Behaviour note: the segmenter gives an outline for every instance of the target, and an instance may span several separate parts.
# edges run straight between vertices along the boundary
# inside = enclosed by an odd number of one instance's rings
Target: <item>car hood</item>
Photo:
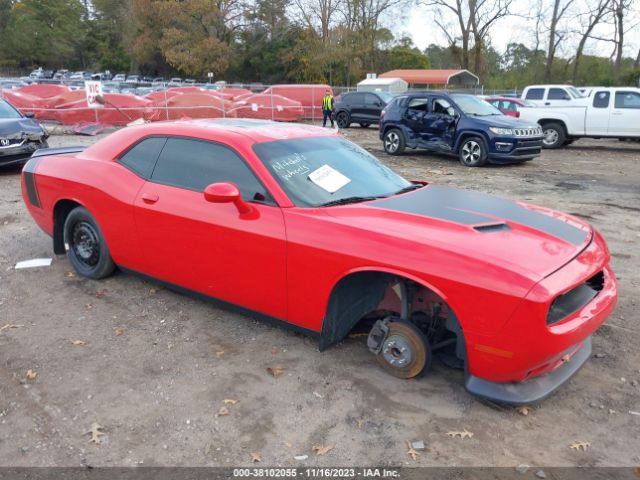
[[[540,125],[526,121],[519,120],[513,117],[505,115],[492,115],[490,116],[484,116],[472,117],[474,121],[487,125],[489,127],[512,128],[538,128]]]
[[[44,134],[44,130],[38,122],[32,119],[26,118],[20,118],[12,119],[0,118],[0,137],[7,138],[19,138],[25,135],[34,135],[41,136]]]
[[[435,248],[494,265],[520,274],[537,281],[549,275],[569,262],[588,246],[592,237],[592,228],[588,224],[566,214],[481,193],[440,186],[428,185],[413,192],[375,201],[327,209],[330,216],[350,226],[409,240],[422,244],[427,248]]]

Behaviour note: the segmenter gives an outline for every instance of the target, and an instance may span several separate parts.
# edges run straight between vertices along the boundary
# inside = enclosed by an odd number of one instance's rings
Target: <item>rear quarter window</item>
[[[150,137],[142,140],[133,146],[122,155],[117,161],[133,172],[144,178],[150,178],[158,158],[167,140],[165,137]]]

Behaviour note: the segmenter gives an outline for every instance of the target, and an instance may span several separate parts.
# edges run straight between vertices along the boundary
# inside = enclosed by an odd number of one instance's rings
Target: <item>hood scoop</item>
[[[511,230],[510,226],[505,223],[496,223],[494,224],[480,225],[472,227],[477,231],[483,233],[489,233],[503,231],[507,231]]]

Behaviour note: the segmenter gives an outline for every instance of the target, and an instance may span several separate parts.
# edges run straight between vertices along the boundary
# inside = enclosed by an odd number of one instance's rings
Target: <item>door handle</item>
[[[548,105],[546,106],[550,105],[550,102],[545,102],[545,105]]]
[[[158,195],[154,193],[144,193],[140,196],[144,202],[148,204],[152,204],[156,203],[159,199]]]
[[[613,114],[611,115],[622,115],[622,112],[617,111],[615,111],[611,113]]]

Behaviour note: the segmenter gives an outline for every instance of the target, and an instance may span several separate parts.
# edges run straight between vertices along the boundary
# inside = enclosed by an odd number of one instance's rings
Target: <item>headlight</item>
[[[513,133],[512,129],[506,128],[494,127],[490,127],[490,131],[495,134],[500,135],[512,135]]]

